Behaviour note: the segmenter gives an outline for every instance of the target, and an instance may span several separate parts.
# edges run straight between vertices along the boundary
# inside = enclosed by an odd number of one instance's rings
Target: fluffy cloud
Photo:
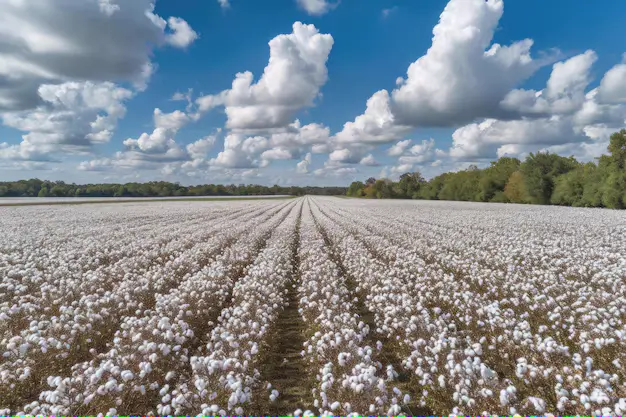
[[[575,155],[584,160],[588,160],[605,151],[609,132],[622,128],[626,123],[626,101],[619,102],[619,93],[609,98],[607,90],[602,94],[602,84],[619,86],[617,79],[623,64],[619,64],[610,69],[602,79],[600,87],[584,93],[591,80],[591,68],[596,59],[596,55],[592,50],[585,53],[556,64],[544,90],[539,91],[527,90],[514,90],[503,100],[503,105],[520,113],[523,117],[517,120],[505,120],[487,119],[479,123],[473,123],[457,129],[453,134],[453,145],[450,150],[450,156],[457,159],[467,160],[498,157],[506,155],[522,157],[532,151],[542,150]]]
[[[532,145],[539,147],[566,143],[576,139],[583,140],[582,132],[575,132],[569,118],[559,116],[555,116],[550,118],[542,119],[503,121],[489,119],[483,122],[470,124],[457,129],[453,134],[453,145],[450,150],[450,155],[455,158],[462,159],[494,158],[498,156],[497,149],[504,145]]]
[[[309,173],[309,169],[311,164],[312,158],[311,153],[307,153],[304,159],[297,164],[296,168],[296,172],[303,174]]]
[[[378,166],[380,165],[377,160],[376,160],[372,154],[368,154],[368,155],[362,158],[359,163],[360,165],[371,166]]]
[[[189,116],[185,113],[179,110],[177,110],[171,113],[163,113],[160,109],[156,108],[154,111],[154,119],[155,127],[158,128],[174,130],[178,130],[187,124],[190,120]]]
[[[326,0],[296,0],[299,6],[305,10],[309,15],[320,16],[326,13],[337,5],[332,3]]]
[[[436,158],[442,158],[447,156],[444,151],[435,148],[435,140],[431,138],[428,140],[422,140],[422,142],[413,146],[407,151],[399,157],[398,161],[402,164],[414,164],[421,165],[435,161]]]
[[[287,126],[293,119],[296,111],[311,105],[328,78],[326,64],[334,40],[331,35],[319,33],[315,26],[295,22],[292,34],[277,36],[269,42],[270,50],[270,60],[258,82],[254,83],[253,75],[250,71],[237,74],[232,84],[232,88],[216,95],[200,97],[197,102],[200,111],[206,111],[223,104],[228,119],[227,127],[231,129],[244,130],[261,130]]]
[[[135,0],[131,2],[120,2],[112,0],[43,0],[35,2],[8,0],[0,0],[0,104],[0,111],[33,109],[41,105],[39,87],[44,84],[58,84],[70,81],[130,81],[141,87],[152,72],[150,60],[152,49],[155,45],[168,44],[179,47],[187,46],[195,33],[182,19],[172,18],[167,22],[155,14],[153,0]]]
[[[605,74],[598,89],[598,97],[600,102],[609,104],[626,103],[626,55],[624,58],[624,62],[613,67]]]
[[[529,52],[534,41],[527,39],[505,46],[491,43],[496,28],[503,13],[503,0],[451,0],[447,5],[434,29],[432,45],[425,55],[410,65],[406,80],[392,95],[394,110],[399,122],[416,126],[448,126],[470,121],[478,117],[488,117],[498,113],[500,101],[511,89],[534,73],[546,60],[533,60]]]
[[[339,163],[355,164],[360,162],[363,157],[362,153],[348,148],[341,148],[343,149],[338,149],[331,152],[328,159],[330,163],[338,164]]]
[[[395,144],[392,146],[387,150],[387,154],[390,156],[398,156],[402,155],[411,144],[412,140],[408,139],[406,140],[400,141]]]
[[[4,113],[1,118],[5,125],[28,133],[22,135],[23,140],[20,144],[10,146],[4,143],[0,150],[0,158],[10,159],[37,160],[53,158],[54,154],[65,153],[90,153],[92,145],[109,142],[119,119],[125,115],[126,110],[124,102],[134,96],[132,92],[108,82],[101,83],[85,82],[70,82],[57,85],[41,85],[38,90],[41,103],[35,110]]]
[[[585,101],[585,90],[591,80],[591,68],[598,58],[594,51],[589,50],[584,53],[573,57],[565,61],[554,64],[553,68],[545,89],[541,91],[529,90],[513,90],[506,95],[501,104],[503,108],[524,115],[532,115],[545,116],[557,114],[570,114],[579,109]]]
[[[494,32],[503,13],[503,0],[451,0],[442,13],[438,24],[434,27],[432,44],[426,54],[409,66],[406,79],[399,78],[396,82],[398,86],[390,95],[385,89],[375,93],[368,101],[365,113],[357,117],[354,122],[348,122],[337,136],[338,140],[343,142],[386,143],[399,139],[413,127],[422,126],[452,126],[472,121],[478,117],[492,117],[504,114],[499,104],[510,90],[533,74],[540,67],[552,59],[535,60],[529,55],[533,41],[528,39],[505,46],[491,43]]]
[[[210,166],[236,169],[251,168],[260,166],[261,162],[258,156],[261,152],[266,151],[269,145],[268,140],[264,137],[260,136],[246,137],[245,135],[232,133],[226,136],[224,140],[224,149],[214,158],[209,161]]]
[[[198,38],[198,34],[194,31],[186,21],[177,17],[170,17],[168,20],[168,27],[173,31],[166,36],[166,42],[175,47],[182,48],[186,48]]]
[[[193,160],[200,160],[206,158],[207,154],[213,147],[216,141],[216,135],[211,135],[213,136],[208,136],[190,144],[186,148],[188,153]]]
[[[368,99],[365,113],[356,117],[355,122],[347,122],[344,126],[342,131],[336,134],[336,138],[339,143],[356,143],[379,144],[388,143],[402,136],[411,130],[411,126],[403,126],[396,123],[395,116],[391,113],[389,94],[386,90],[381,90]]]

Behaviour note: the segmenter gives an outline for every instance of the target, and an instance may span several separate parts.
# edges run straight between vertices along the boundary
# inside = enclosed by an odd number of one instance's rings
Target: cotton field
[[[0,415],[23,414],[78,415],[178,414],[409,415],[428,414],[556,414],[626,415],[626,213],[612,210],[424,201],[357,200],[329,197],[306,197],[286,200],[167,202],[49,206],[0,207]]]

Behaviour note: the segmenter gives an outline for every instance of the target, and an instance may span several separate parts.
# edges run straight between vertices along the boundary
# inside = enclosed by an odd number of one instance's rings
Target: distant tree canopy
[[[190,186],[183,186],[177,183],[159,182],[115,184],[88,184],[84,185],[68,184],[62,181],[44,181],[37,179],[9,182],[0,182],[0,197],[158,197],[181,196],[240,196],[273,195],[287,195],[298,196],[307,194],[312,195],[346,195],[347,187],[283,187],[276,185],[270,187],[259,185],[218,185],[210,184]]]
[[[609,154],[597,158],[597,162],[581,163],[573,157],[564,157],[551,153],[531,153],[523,162],[516,158],[504,157],[492,162],[489,167],[482,169],[472,166],[463,171],[443,173],[426,182],[419,172],[404,173],[396,183],[386,179],[369,178],[365,183],[353,182],[347,190],[347,195],[353,197],[376,198],[391,198],[516,203],[547,204],[587,207],[626,208],[626,129],[612,134],[607,150]]]

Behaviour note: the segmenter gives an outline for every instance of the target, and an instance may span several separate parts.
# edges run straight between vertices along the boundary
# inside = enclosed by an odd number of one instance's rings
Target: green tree
[[[505,187],[504,192],[505,197],[512,203],[525,203],[529,202],[529,199],[523,175],[520,171],[515,171],[510,177]]]
[[[400,198],[405,198],[409,199],[418,198],[421,187],[426,182],[422,175],[419,171],[409,173],[405,173],[401,175],[397,185],[395,194]]]
[[[504,189],[511,175],[519,169],[521,163],[517,158],[503,157],[495,161],[491,162],[491,166],[483,170],[483,174],[479,182],[479,187],[480,191],[479,198],[480,201],[491,201],[506,202],[506,197],[504,194]]]
[[[364,191],[365,187],[364,183],[359,181],[355,181],[350,184],[350,185],[347,191],[347,196],[352,197],[362,197],[365,195]]]
[[[555,154],[539,152],[535,154],[531,153],[521,165],[520,170],[523,175],[527,192],[531,202],[535,204],[549,204],[555,184],[556,177],[579,167],[580,163],[576,161],[573,157],[566,158]]]

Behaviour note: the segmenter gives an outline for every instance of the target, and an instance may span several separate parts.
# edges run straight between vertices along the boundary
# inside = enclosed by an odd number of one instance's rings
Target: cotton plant
[[[90,294],[78,295],[78,300],[68,307],[62,306],[70,313],[52,318],[52,327],[45,321],[32,321],[28,332],[8,339],[5,356],[8,360],[0,364],[0,377],[14,382],[4,385],[9,393],[2,398],[15,408],[21,399],[31,397],[40,399],[21,406],[30,412],[45,407],[61,410],[94,402],[96,387],[82,391],[76,389],[76,379],[70,379],[71,383],[55,384],[52,393],[48,392],[45,385],[41,386],[42,393],[33,390],[33,381],[46,380],[46,372],[53,377],[60,368],[67,372],[72,365],[80,376],[88,369],[99,369],[102,363],[124,363],[122,351],[126,350],[130,356],[144,340],[136,336],[156,326],[151,323],[160,316],[148,307],[164,294],[172,298],[178,285],[194,278],[194,271],[202,272],[203,265],[210,263],[212,258],[239,236],[250,246],[249,231],[251,225],[260,224],[264,227],[253,227],[256,233],[262,235],[262,229],[270,230],[272,224],[266,222],[282,208],[265,206],[247,211],[235,210],[231,217],[227,214],[220,226],[199,231],[195,223],[197,212],[192,218],[190,234],[193,238],[182,242],[177,256],[173,256],[161,263],[152,262],[153,274],[148,271],[136,276],[129,270],[114,288],[97,297]],[[138,389],[149,392],[158,388],[153,384],[139,384]],[[231,254],[234,263],[240,264],[244,259],[227,251],[224,256]],[[101,349],[100,354],[95,348],[76,350],[90,344]],[[124,334],[132,334],[133,338],[124,343]],[[140,362],[135,365],[150,366],[150,362]],[[113,347],[108,351],[102,349],[105,344]],[[134,375],[146,374],[136,369]],[[113,367],[114,371],[120,373],[119,367]],[[280,222],[282,216],[278,215],[276,221]],[[23,386],[31,391],[19,390]],[[227,223],[232,216],[232,226]],[[169,350],[177,349],[175,343]],[[61,359],[65,367],[59,367]],[[182,329],[183,335],[190,332]],[[55,366],[51,369],[47,368],[50,364]],[[260,236],[257,240],[260,244],[262,240]],[[205,277],[195,277],[199,281]],[[122,330],[115,333],[118,326]],[[109,338],[103,336],[108,331]],[[183,327],[190,327],[183,322]]]
[[[409,404],[437,414],[618,415],[626,413],[626,307],[624,213],[620,211],[446,202],[374,201],[311,197],[288,201],[128,204],[94,206],[1,208],[0,227],[10,231],[0,243],[0,414],[136,413],[246,414],[284,401],[284,393],[264,377],[263,368],[277,320],[287,303],[287,287],[295,285],[304,332],[302,381],[313,387],[303,400],[313,408],[293,410],[293,415],[401,414]],[[372,313],[366,321],[363,305]]]

